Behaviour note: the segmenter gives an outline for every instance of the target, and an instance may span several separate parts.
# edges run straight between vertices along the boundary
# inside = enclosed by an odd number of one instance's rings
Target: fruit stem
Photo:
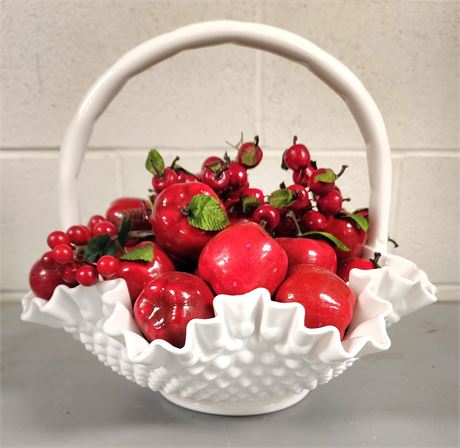
[[[337,178],[341,177],[345,171],[348,167],[348,165],[342,165],[341,170],[336,175]]]
[[[259,137],[257,134],[254,138],[254,143],[257,148],[259,145]]]
[[[298,139],[299,138],[295,135],[294,134],[293,141],[293,145],[296,145],[296,143]]]
[[[399,244],[393,239],[389,237],[388,236],[388,241],[392,243],[394,246],[394,248],[398,248],[399,246]]]
[[[299,225],[295,214],[292,210],[288,210],[285,215],[288,218],[292,220],[295,226],[296,230],[296,237],[301,237],[302,235],[302,230],[301,230]]]
[[[188,207],[181,207],[180,209],[180,213],[184,216],[190,216],[191,212],[190,208]]]
[[[346,198],[342,198],[342,202],[350,202],[351,200],[352,199],[348,197]]]
[[[374,256],[370,261],[374,264],[375,268],[381,268],[380,264],[378,263],[380,258],[382,254],[378,252],[376,252],[375,251]]]
[[[171,167],[174,171],[175,168],[175,165],[178,160],[180,160],[180,157],[179,156],[175,156],[175,157],[172,163],[171,162]]]
[[[158,166],[153,159],[152,157],[151,162],[151,163],[156,173],[156,175],[158,178],[162,178],[163,176],[163,174],[160,174],[160,170],[159,170]]]

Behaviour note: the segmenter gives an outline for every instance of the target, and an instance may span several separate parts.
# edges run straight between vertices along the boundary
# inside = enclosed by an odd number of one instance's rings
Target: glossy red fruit
[[[337,247],[334,249],[336,252],[338,260],[342,260],[348,258],[361,255],[363,250],[367,235],[365,231],[359,228],[355,223],[350,220],[329,216],[326,231],[335,236],[351,250],[349,252],[343,251]]]
[[[80,246],[86,245],[91,237],[91,233],[88,227],[81,225],[74,225],[69,228],[66,232],[70,242],[75,245]]]
[[[330,325],[335,326],[339,331],[342,338],[351,321],[356,300],[354,295],[343,280],[328,270],[321,267],[309,264],[293,266],[285,281],[281,285],[276,293],[275,300],[284,303],[299,302],[305,309],[305,326],[309,328],[318,328]]]
[[[319,211],[327,216],[338,214],[342,207],[342,197],[341,193],[337,189],[333,189],[333,190],[318,198],[316,203]]]
[[[156,193],[158,193],[162,191],[169,186],[177,183],[177,175],[175,171],[171,168],[165,168],[162,176],[153,175],[152,180],[152,185]]]
[[[52,256],[55,261],[59,264],[63,264],[70,263],[73,259],[73,250],[71,246],[67,244],[58,244],[53,248],[52,252]]]
[[[40,260],[44,268],[48,270],[55,270],[59,267],[53,257],[53,252],[51,251],[46,251],[42,256]]]
[[[367,259],[355,257],[351,257],[341,261],[338,267],[337,271],[337,275],[341,278],[346,282],[350,281],[349,280],[350,272],[353,269],[370,270],[376,268],[374,261]]]
[[[79,266],[76,262],[71,262],[63,266],[60,270],[62,280],[67,284],[71,286],[76,286],[77,284],[76,276],[76,272]]]
[[[264,204],[264,195],[263,191],[257,188],[245,188],[241,193],[241,198],[243,199],[246,197],[253,197],[258,200],[261,205]]]
[[[187,324],[193,319],[206,319],[214,316],[213,305],[214,295],[204,281],[195,275],[182,272],[169,272],[160,275],[146,285],[136,302],[133,311],[134,318],[140,329],[148,341],[160,339],[168,342],[176,347],[181,348],[185,344]]]
[[[333,248],[325,241],[306,238],[285,238],[281,237],[276,239],[286,252],[288,259],[288,265],[289,269],[296,265],[305,264],[311,264],[322,267],[334,273],[336,272],[337,266],[337,257]]]
[[[201,171],[202,171],[206,168],[211,168],[211,167],[215,169],[223,168],[225,164],[225,162],[220,158],[216,156],[210,156],[204,160],[201,167]]]
[[[297,184],[301,185],[305,187],[308,187],[311,174],[315,171],[315,168],[310,164],[305,168],[303,168],[293,172],[292,178],[295,184]]]
[[[93,226],[92,231],[92,235],[95,236],[106,234],[111,235],[109,236],[114,237],[117,233],[117,229],[114,224],[109,221],[102,221]]]
[[[234,162],[230,162],[228,165],[228,171],[230,178],[229,187],[233,190],[237,191],[242,189],[246,187],[248,181],[248,177],[246,168],[242,165],[238,163]]]
[[[109,279],[115,277],[120,263],[119,259],[113,256],[107,255],[103,255],[97,262],[97,270],[100,275],[106,279]]]
[[[286,212],[281,215],[280,221],[278,225],[275,230],[276,236],[279,237],[293,237],[297,235],[297,229],[292,219],[287,216],[286,217]]]
[[[272,231],[279,225],[280,219],[280,214],[278,209],[271,205],[267,204],[264,204],[258,207],[257,207],[252,216],[252,220],[257,223],[263,226],[267,230]]]
[[[107,221],[105,220],[107,219],[100,215],[93,215],[89,220],[87,226],[90,230],[91,231],[94,226],[100,222]]]
[[[303,186],[296,184],[286,187],[293,193],[294,199],[293,203],[288,207],[296,213],[297,213],[311,209],[312,206],[307,191]]]
[[[211,187],[214,191],[219,192],[223,191],[229,186],[230,180],[230,175],[227,169],[219,172],[215,172],[209,168],[204,168],[201,174],[201,181],[205,184]]]
[[[227,193],[222,200],[226,210],[229,211],[237,204],[240,202],[241,194],[239,191],[229,191],[231,192],[227,192]]]
[[[87,265],[83,265],[78,268],[76,272],[76,279],[79,284],[83,286],[87,286],[87,287],[95,285],[98,281],[98,275],[96,270],[93,266]]]
[[[127,248],[127,253],[140,247],[147,246],[152,246],[154,257],[151,262],[133,261],[120,260],[117,269],[115,277],[124,279],[127,285],[132,303],[134,303],[144,287],[148,282],[162,273],[175,271],[175,265],[168,256],[158,245],[151,241],[146,241],[131,247]]]
[[[228,294],[233,295],[246,293],[256,288],[261,287],[268,289],[272,295],[287,273],[287,256],[283,248],[259,225],[255,223],[242,223],[226,228],[215,236],[204,248],[200,256],[198,264],[198,270],[200,277],[210,284],[216,294]]]
[[[327,168],[319,168],[313,172],[310,177],[310,182],[309,180],[308,186],[310,187],[310,191],[320,196],[322,196],[329,192],[333,190],[335,186],[335,182],[322,182],[315,179],[319,174],[323,174],[327,172]]]
[[[29,284],[31,289],[35,296],[46,300],[50,299],[55,289],[58,285],[63,284],[63,281],[60,274],[58,270],[49,270],[44,267],[42,262],[39,259],[32,267],[29,276]]]
[[[314,210],[310,210],[303,214],[300,219],[300,223],[306,231],[326,231],[328,221],[326,216],[319,212]]]
[[[207,195],[219,199],[216,193],[208,186],[200,182],[194,182],[185,184],[175,184],[169,187],[159,194],[152,209],[151,220],[152,227],[157,241],[166,251],[171,253],[182,259],[197,259],[204,245],[214,236],[216,232],[208,232],[194,227],[189,224],[187,217],[187,206],[195,195]],[[223,204],[219,201],[223,210]]]
[[[294,144],[288,149],[284,152],[283,157],[284,162],[287,167],[295,171],[302,169],[307,167],[310,161],[310,153],[305,145],[296,143],[297,138],[294,138]]]
[[[253,142],[247,142],[242,144],[238,150],[237,159],[238,163],[249,169],[254,168],[260,163],[262,158],[263,154],[262,150],[259,145],[259,140],[257,136],[256,136]]]
[[[124,218],[130,220],[132,230],[150,230],[151,226],[150,227],[149,217],[151,209],[150,202],[142,198],[128,197],[123,197],[115,200],[111,203],[109,208],[106,213],[106,219],[115,225],[118,230],[123,219]]]
[[[48,235],[47,242],[48,246],[52,249],[59,244],[69,244],[70,242],[68,237],[65,232],[59,231],[53,231]]]

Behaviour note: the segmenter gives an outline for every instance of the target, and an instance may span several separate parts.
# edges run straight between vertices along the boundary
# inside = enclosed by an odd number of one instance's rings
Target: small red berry
[[[262,159],[263,155],[262,150],[259,145],[259,139],[257,135],[252,142],[247,142],[242,144],[238,150],[238,154],[237,157],[238,163],[249,169],[254,168],[259,164]]]
[[[247,171],[245,167],[239,163],[233,162],[228,163],[228,170],[230,178],[229,187],[233,190],[239,190],[245,187],[247,183],[248,179]]]
[[[100,258],[97,263],[97,270],[100,275],[105,278],[111,278],[115,276],[119,265],[119,259],[109,255],[105,255]]]
[[[302,211],[306,211],[312,207],[307,191],[304,187],[300,185],[295,184],[290,186],[286,188],[293,193],[294,199],[293,203],[288,207],[293,211],[297,213]]]
[[[90,230],[91,231],[94,226],[100,222],[105,221],[106,219],[106,218],[100,215],[93,215],[89,220],[87,226]]]
[[[178,183],[178,178],[176,173],[173,169],[169,168],[165,168],[162,176],[158,176],[154,175],[152,178],[152,185],[156,193],[160,192],[169,186]]]
[[[91,286],[95,285],[98,281],[98,275],[96,270],[93,266],[85,265],[78,268],[76,272],[76,279],[80,285],[85,286]]]
[[[70,285],[74,285],[77,283],[76,278],[76,272],[78,268],[78,264],[74,262],[70,262],[70,263],[64,265],[61,269],[60,274],[61,272],[61,277],[64,282]]]
[[[56,246],[60,244],[69,244],[70,242],[68,237],[64,232],[60,231],[53,231],[48,235],[47,242],[48,246],[52,249]]]
[[[51,251],[46,251],[42,256],[40,261],[41,261],[43,268],[44,268],[48,270],[56,270],[57,268],[57,264],[53,257],[53,252]]]
[[[108,221],[102,221],[95,225],[92,230],[92,235],[95,236],[99,235],[108,234],[112,237],[116,235],[117,231],[116,226],[112,223]]]
[[[328,220],[323,214],[317,211],[311,210],[302,215],[300,219],[301,225],[308,231],[325,231],[327,227]]]
[[[318,210],[322,213],[327,216],[333,215],[337,213],[341,210],[342,206],[342,195],[337,189],[333,189],[333,190],[326,194],[321,196],[317,198],[317,204]]]
[[[201,167],[201,171],[202,171],[206,168],[211,168],[215,171],[216,171],[223,168],[225,164],[225,162],[220,158],[216,156],[210,156],[204,160]]]
[[[70,227],[67,231],[67,235],[71,243],[80,246],[86,245],[91,236],[91,233],[87,226],[80,225],[75,225]]]
[[[376,268],[376,262],[372,260],[368,259],[361,258],[355,257],[350,257],[352,258],[345,259],[340,262],[337,271],[337,275],[341,278],[346,282],[350,281],[349,280],[350,272],[352,269],[371,270]]]
[[[260,224],[270,231],[274,230],[278,226],[280,222],[280,213],[278,209],[271,205],[267,204],[264,204],[256,208],[252,216],[253,221]]]
[[[246,197],[253,197],[257,199],[259,201],[260,205],[264,204],[264,195],[263,191],[257,188],[246,188],[242,191],[241,196],[242,200]]]
[[[65,264],[69,263],[74,260],[73,259],[73,251],[72,247],[67,244],[59,244],[53,248],[52,253],[53,258],[57,263],[61,264]]]
[[[214,191],[219,192],[223,191],[229,186],[230,180],[230,175],[228,170],[224,170],[219,172],[215,172],[210,168],[204,168],[201,174],[201,181],[205,184],[211,187]]]
[[[310,154],[306,146],[302,144],[297,144],[297,137],[294,137],[294,144],[288,149],[284,152],[283,156],[284,164],[290,169],[297,171],[303,168],[307,167],[310,161]]]

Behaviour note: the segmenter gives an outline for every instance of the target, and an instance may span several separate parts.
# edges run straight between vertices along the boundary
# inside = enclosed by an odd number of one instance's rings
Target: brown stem
[[[392,243],[394,246],[394,248],[398,248],[399,246],[399,244],[393,239],[389,237],[388,236],[388,241]]]
[[[171,168],[174,170],[175,168],[174,167],[177,161],[181,159],[180,158],[179,156],[176,156],[171,164]]]
[[[376,252],[375,251],[374,256],[371,260],[376,268],[380,268],[381,267],[378,262],[381,257],[382,254],[378,252]]]
[[[342,202],[347,202],[351,201],[351,198],[347,197],[348,198],[342,198]]]
[[[294,134],[293,141],[293,145],[295,145],[298,139],[299,138],[295,135]]]
[[[259,145],[259,137],[257,134],[254,138],[254,143],[257,148]]]
[[[336,175],[337,178],[341,177],[342,175],[348,167],[348,165],[342,165],[341,170]]]

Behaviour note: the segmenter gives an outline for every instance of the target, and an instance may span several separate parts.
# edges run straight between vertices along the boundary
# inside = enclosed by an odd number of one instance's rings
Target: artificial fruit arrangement
[[[331,168],[318,167],[311,159],[309,150],[294,137],[293,142],[282,154],[282,169],[292,171],[293,184],[286,186],[283,181],[277,189],[269,194],[249,185],[248,171],[258,166],[264,156],[256,136],[253,141],[241,142],[234,147],[237,152],[233,160],[226,152],[223,157],[212,156],[205,159],[199,173],[194,174],[179,165],[177,156],[169,167],[156,149],[149,150],[145,165],[153,178],[149,198],[119,198],[110,205],[105,215],[93,215],[86,225],[74,225],[65,231],[52,231],[47,238],[49,249],[32,267],[29,278],[30,287],[37,297],[48,301],[57,287],[91,287],[100,281],[123,279],[131,299],[134,319],[147,341],[162,339],[178,347],[184,346],[187,324],[193,319],[213,318],[213,300],[216,294],[241,295],[258,288],[266,288],[274,300],[282,303],[299,302],[305,309],[305,327],[316,328],[331,325],[336,327],[343,338],[351,321],[356,300],[347,283],[351,269],[378,269],[378,254],[371,260],[361,258],[368,229],[367,209],[349,213],[343,207],[344,199],[336,183],[346,170],[345,164],[336,174]]]

